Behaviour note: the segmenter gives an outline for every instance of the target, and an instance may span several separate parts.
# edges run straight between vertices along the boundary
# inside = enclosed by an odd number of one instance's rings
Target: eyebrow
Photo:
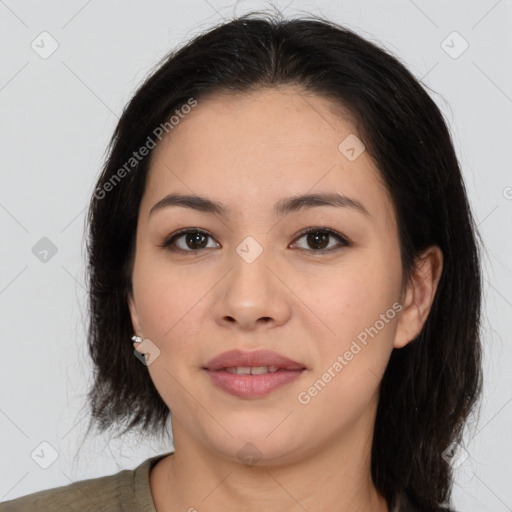
[[[275,204],[273,211],[274,216],[281,217],[289,213],[322,206],[345,207],[352,209],[369,217],[371,216],[367,209],[358,201],[343,195],[335,193],[317,193],[315,194],[305,194],[282,199]],[[157,211],[169,207],[176,206],[222,216],[230,215],[231,209],[221,203],[202,196],[171,193],[153,205],[149,213],[150,216]]]

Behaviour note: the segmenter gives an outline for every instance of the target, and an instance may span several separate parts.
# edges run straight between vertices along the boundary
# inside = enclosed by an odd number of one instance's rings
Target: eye
[[[185,228],[173,234],[158,245],[173,252],[198,252],[205,249],[218,247],[218,244],[208,246],[208,238],[213,239],[209,233],[199,228]],[[295,240],[306,239],[306,243],[313,247],[313,249],[303,248],[298,248],[314,252],[329,252],[335,250],[341,246],[349,246],[350,244],[346,238],[337,232],[329,228],[315,227],[311,227],[306,230]],[[330,246],[330,238],[335,238],[339,243]]]
[[[186,228],[175,233],[168,238],[161,244],[158,245],[161,247],[166,248],[171,251],[193,252],[197,252],[200,250],[213,247],[207,247],[207,239],[212,237],[205,231],[198,228]]]
[[[295,240],[299,240],[302,238],[306,238],[306,243],[313,247],[313,252],[328,252],[335,250],[341,246],[349,246],[350,244],[347,239],[335,231],[329,228],[311,227],[306,230]],[[337,239],[339,243],[329,247],[330,237]]]

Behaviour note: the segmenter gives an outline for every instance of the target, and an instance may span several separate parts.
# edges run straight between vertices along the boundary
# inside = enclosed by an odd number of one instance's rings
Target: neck
[[[230,512],[243,510],[248,512],[264,510],[296,511],[302,509],[311,512],[329,510],[357,512],[389,512],[386,501],[378,492],[371,479],[370,458],[373,429],[359,423],[339,437],[335,443],[331,439],[322,446],[314,445],[310,452],[302,454],[301,458],[288,463],[278,464],[262,459],[255,465],[247,466],[238,461],[234,461],[215,451],[210,451],[190,437],[178,420],[173,417],[173,428],[175,452],[158,463],[151,477],[151,486],[157,512],[167,512],[177,510],[203,510]]]

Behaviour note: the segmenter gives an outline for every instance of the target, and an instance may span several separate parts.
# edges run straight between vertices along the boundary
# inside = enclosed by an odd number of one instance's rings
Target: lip
[[[273,351],[263,350],[246,351],[238,350],[232,350],[220,354],[212,359],[206,364],[205,369],[214,371],[232,367],[247,367],[270,366],[274,366],[284,370],[301,370],[306,369],[306,366],[298,362],[292,360]]]
[[[260,398],[296,379],[307,369],[304,365],[272,351],[261,350],[251,351],[232,350],[223,353],[209,361],[204,369],[208,374],[215,385],[224,391],[236,397],[250,399]],[[228,372],[224,369],[231,367],[256,367],[259,366],[277,366],[279,371],[257,375],[241,375]]]

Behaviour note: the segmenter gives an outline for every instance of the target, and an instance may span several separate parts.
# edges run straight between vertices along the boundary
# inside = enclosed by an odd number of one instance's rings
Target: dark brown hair
[[[125,432],[137,427],[146,435],[164,434],[170,412],[141,363],[134,355],[130,339],[133,333],[128,306],[138,213],[152,154],[135,161],[133,155],[154,140],[156,129],[193,98],[197,102],[216,93],[239,94],[287,84],[329,99],[349,113],[391,196],[397,219],[404,280],[410,278],[421,250],[437,244],[443,252],[443,270],[431,311],[419,336],[402,349],[394,349],[382,380],[372,448],[371,470],[375,485],[391,505],[401,491],[422,511],[449,510],[453,471],[442,453],[454,442],[462,442],[463,428],[480,397],[482,384],[480,335],[481,277],[478,233],[473,219],[451,137],[439,109],[419,81],[391,54],[346,28],[316,16],[291,19],[259,13],[251,13],[214,27],[169,54],[137,91],[125,109],[111,139],[108,156],[89,206],[87,243],[90,316],[88,343],[95,370],[93,384],[88,394],[92,423],[102,432],[126,422]]]

